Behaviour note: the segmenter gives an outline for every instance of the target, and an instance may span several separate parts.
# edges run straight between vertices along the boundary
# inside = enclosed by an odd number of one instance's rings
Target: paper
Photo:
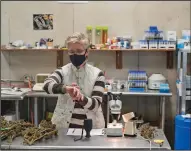
[[[1,94],[8,95],[20,95],[18,96],[23,95],[26,93],[30,91],[30,89],[22,89],[21,87],[20,91],[15,91],[14,89],[10,88],[1,88]]]
[[[130,120],[135,117],[135,114],[132,112],[124,114],[123,113],[122,117],[125,123],[129,121]]]
[[[75,128],[77,129],[73,128],[69,128],[67,134],[68,135],[77,136],[81,136],[82,130],[83,129]],[[92,129],[90,133],[91,136],[97,136],[95,135],[99,136],[104,135],[104,133],[103,129]],[[83,136],[87,135],[86,134],[85,129],[83,132]]]

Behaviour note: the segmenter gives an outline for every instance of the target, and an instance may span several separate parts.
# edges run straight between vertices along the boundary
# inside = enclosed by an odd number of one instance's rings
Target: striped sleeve
[[[96,112],[102,102],[104,93],[105,83],[105,77],[103,73],[104,72],[100,72],[94,85],[91,97],[86,97],[85,95],[83,101],[79,102],[83,107],[93,111]]]
[[[56,70],[46,79],[45,79],[43,88],[44,90],[45,91],[49,94],[55,94],[64,93],[64,89],[63,87],[64,85],[62,84],[63,78],[62,69],[58,69]]]

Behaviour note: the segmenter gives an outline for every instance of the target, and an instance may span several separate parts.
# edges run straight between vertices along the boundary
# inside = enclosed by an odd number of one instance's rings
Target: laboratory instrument
[[[34,91],[44,91],[43,88],[44,83],[45,79],[49,77],[51,75],[47,73],[40,73],[38,74],[37,74],[35,78],[35,82],[36,82],[32,89]]]
[[[160,89],[160,84],[166,83],[166,79],[162,74],[156,73],[157,74],[152,74],[148,79],[148,87],[149,89],[158,90]]]
[[[93,126],[92,119],[85,119],[84,122],[84,124],[81,130],[82,130],[80,138],[74,138],[74,141],[78,141],[83,139],[83,133],[85,129],[86,135],[86,136],[84,137],[89,138],[91,137],[90,133],[92,129]],[[75,132],[75,129],[74,130]]]
[[[110,137],[122,137],[123,135],[123,127],[122,123],[119,123],[119,121],[121,113],[122,103],[120,99],[120,98],[122,94],[123,93],[117,94],[115,95],[110,92],[108,92],[108,96],[112,97],[111,98],[111,100],[109,102],[110,111],[112,118],[112,123],[108,123],[106,131],[107,136]]]

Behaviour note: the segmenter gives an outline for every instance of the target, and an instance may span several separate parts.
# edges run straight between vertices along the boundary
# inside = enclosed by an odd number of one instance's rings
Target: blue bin
[[[175,142],[174,149],[177,150],[191,150],[191,118],[184,118],[180,115],[177,115],[175,118]]]

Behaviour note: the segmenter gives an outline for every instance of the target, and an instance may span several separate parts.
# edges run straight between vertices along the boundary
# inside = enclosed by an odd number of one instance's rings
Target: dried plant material
[[[9,143],[11,143],[15,137],[21,136],[23,130],[28,129],[26,128],[30,127],[34,126],[30,123],[26,122],[23,120],[13,121],[9,121],[5,120],[5,119],[2,115],[1,118],[1,140],[6,139],[7,139]]]
[[[139,129],[140,131],[140,135],[146,139],[149,139],[150,140],[154,138],[156,134],[156,129],[153,127],[148,124],[150,123],[145,123],[147,124],[143,124]]]
[[[26,144],[30,145],[34,144],[37,140],[40,140],[44,138],[47,139],[51,138],[53,135],[57,136],[58,134],[58,129],[57,131],[56,126],[54,123],[53,125],[51,121],[42,120],[38,127],[36,127],[32,124],[23,120],[13,121],[6,121],[4,117],[1,116],[1,140],[6,139],[7,139],[8,142],[11,143],[15,137],[22,136],[24,140],[23,143]]]
[[[47,139],[51,138],[53,135],[57,136],[58,132],[58,130],[56,130],[56,126],[54,123],[53,125],[51,121],[49,121],[43,120],[39,125],[40,127],[39,128],[35,127],[25,130],[22,135],[23,135],[24,139],[24,142],[22,143],[26,144],[31,145],[35,143],[35,142],[44,138]]]

